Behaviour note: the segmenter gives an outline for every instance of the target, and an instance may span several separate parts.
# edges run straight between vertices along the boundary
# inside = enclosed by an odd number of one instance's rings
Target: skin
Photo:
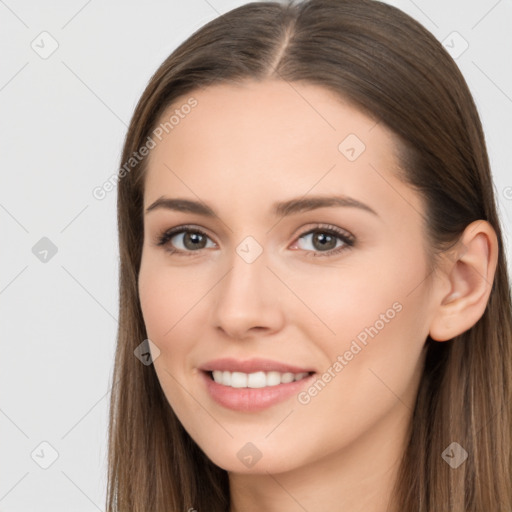
[[[398,179],[394,136],[383,126],[321,87],[271,80],[233,85],[216,85],[192,94],[199,104],[150,152],[144,192],[144,210],[161,196],[203,201],[218,214],[212,218],[160,208],[144,214],[145,233],[139,281],[140,300],[148,336],[161,351],[154,364],[162,389],[185,429],[213,462],[229,472],[232,511],[304,511],[334,510],[383,512],[390,497],[418,387],[428,334],[438,341],[447,340],[473,326],[485,310],[497,261],[497,241],[491,225],[480,220],[467,227],[457,247],[434,274],[429,271],[422,216],[425,212],[421,197]],[[299,403],[296,396],[259,412],[236,412],[223,407],[211,399],[196,368],[208,361],[225,355],[241,359],[263,357],[314,369],[322,375],[366,328],[375,324],[397,302],[401,308],[307,405]],[[276,201],[334,193],[352,197],[371,207],[378,215],[352,207],[325,207],[280,218],[271,215],[271,205]],[[183,245],[183,234],[177,234],[167,245],[190,255],[174,255],[155,243],[162,231],[185,224],[200,228],[209,235],[203,249],[195,251]],[[355,237],[355,245],[331,256],[308,233],[322,222],[337,227]],[[249,235],[264,249],[260,256],[249,265],[235,249]],[[367,148],[352,162],[337,147],[350,134],[355,134]],[[236,454],[249,441],[263,454],[254,467],[245,467]],[[177,100],[162,119],[189,98]],[[336,237],[336,247],[344,243]]]

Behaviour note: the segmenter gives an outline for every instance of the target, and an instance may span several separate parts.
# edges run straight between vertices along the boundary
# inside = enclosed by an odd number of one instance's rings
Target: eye
[[[337,227],[325,224],[327,225],[318,225],[314,228],[300,235],[296,242],[290,247],[293,249],[301,249],[306,251],[306,256],[332,256],[350,248],[354,246],[355,240],[353,236]],[[209,248],[216,247],[216,245],[206,233],[198,227],[190,226],[179,226],[163,232],[157,236],[156,243],[157,246],[164,246],[167,252],[181,256],[190,256],[194,253]],[[308,243],[312,249],[308,249]]]
[[[298,240],[291,248],[296,248],[297,244],[299,249],[303,249],[308,252],[307,256],[332,256],[350,248],[354,246],[355,238],[347,232],[341,230],[335,226],[329,225],[320,225],[299,236]],[[308,250],[308,245],[313,248]],[[300,241],[306,242],[301,244]]]
[[[205,232],[198,228],[190,226],[178,226],[180,227],[173,228],[162,233],[157,237],[156,244],[159,246],[165,246],[165,249],[172,254],[188,256],[203,249],[207,248],[216,247],[215,243],[208,245],[208,240],[212,241]]]

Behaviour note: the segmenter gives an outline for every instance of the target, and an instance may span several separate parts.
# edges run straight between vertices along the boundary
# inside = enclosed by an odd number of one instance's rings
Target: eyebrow
[[[312,196],[305,198],[296,198],[285,201],[273,203],[272,212],[275,216],[280,217],[288,216],[302,212],[327,207],[348,207],[357,208],[370,213],[378,217],[377,212],[367,205],[353,198],[345,196]],[[149,206],[146,210],[146,214],[157,209],[167,209],[175,211],[194,213],[208,217],[217,217],[215,211],[205,203],[186,199],[160,197]]]

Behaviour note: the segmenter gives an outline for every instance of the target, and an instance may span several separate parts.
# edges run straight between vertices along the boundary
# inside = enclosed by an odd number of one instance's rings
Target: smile
[[[213,380],[218,384],[234,388],[261,388],[275,386],[301,380],[314,372],[302,372],[298,373],[270,371],[268,372],[260,371],[252,373],[236,372],[216,370],[210,373]]]
[[[266,372],[260,371],[249,373],[221,370],[208,371],[202,370],[200,374],[207,396],[217,404],[227,409],[239,412],[257,412],[266,409],[275,404],[283,403],[296,396],[316,378],[316,372],[298,372],[300,373],[270,371]]]

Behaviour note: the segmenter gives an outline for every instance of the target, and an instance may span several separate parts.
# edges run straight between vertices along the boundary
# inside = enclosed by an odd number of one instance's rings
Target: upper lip
[[[260,358],[256,358],[245,360],[239,360],[232,358],[220,358],[205,363],[199,367],[200,370],[207,371],[213,371],[217,370],[224,371],[250,373],[261,371],[267,372],[274,371],[282,373],[295,373],[314,372],[314,370],[310,368],[305,368],[267,359]]]

